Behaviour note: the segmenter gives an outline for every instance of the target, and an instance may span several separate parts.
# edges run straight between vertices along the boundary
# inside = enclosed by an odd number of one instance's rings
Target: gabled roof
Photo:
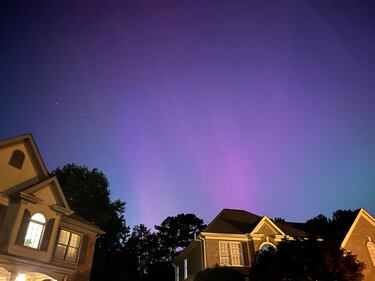
[[[254,214],[244,210],[230,209],[223,209],[207,227],[202,232],[216,233],[231,234],[244,234],[253,232],[259,224],[267,219],[284,233],[284,234],[295,237],[306,237],[307,233],[306,232],[296,228],[287,222],[283,223],[271,221],[268,217],[264,216],[264,217]]]
[[[356,210],[353,215],[353,219],[351,222],[344,226],[345,228],[343,234],[345,235],[342,239],[341,247],[343,247],[344,248],[352,233],[355,228],[356,225],[360,218],[361,217],[365,218],[368,221],[375,226],[375,218],[368,213],[365,209],[361,208],[357,210]]]
[[[4,140],[0,140],[0,148],[7,147],[15,144],[22,143],[22,142],[26,144],[28,148],[30,148],[29,152],[34,163],[37,172],[39,176],[39,177],[44,178],[49,176],[49,174],[38,148],[31,133],[27,133],[29,134],[26,134],[10,138]]]
[[[241,234],[250,233],[260,221],[262,217],[252,213],[243,210],[229,209],[223,209],[214,219],[203,231],[204,232],[216,233],[237,234]]]
[[[30,195],[45,187],[50,184],[51,184],[52,190],[51,190],[55,199],[59,206],[66,209],[67,213],[73,213],[67,201],[60,185],[58,181],[56,176],[53,176],[36,184],[31,185],[26,187],[19,188],[17,187],[9,189],[5,192],[6,195],[10,197],[14,197],[22,193],[25,194],[30,194]]]

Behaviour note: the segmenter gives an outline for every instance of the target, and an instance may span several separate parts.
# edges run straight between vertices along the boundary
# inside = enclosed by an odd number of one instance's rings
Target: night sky
[[[375,215],[375,1],[322,0],[318,1],[212,0],[133,0],[18,1],[2,0],[0,7],[0,139],[32,132],[49,170],[70,162],[100,168],[109,178],[113,199],[120,198],[127,202],[126,218],[130,225],[142,223],[153,226],[168,216],[191,211],[208,222],[223,208],[239,208],[263,215],[283,217],[289,220],[303,221],[320,213],[330,215],[333,210],[363,207]]]

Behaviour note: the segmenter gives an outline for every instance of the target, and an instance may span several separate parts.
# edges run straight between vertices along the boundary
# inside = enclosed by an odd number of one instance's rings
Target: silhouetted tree
[[[106,232],[97,240],[91,280],[107,280],[113,278],[117,278],[123,274],[123,269],[118,258],[123,248],[125,240],[129,232],[125,222],[124,214],[125,208],[125,202],[119,200],[111,201],[108,180],[102,172],[95,168],[91,170],[84,166],[80,166],[73,164],[67,164],[62,168],[58,168],[52,172],[58,179],[68,202],[73,210],[87,220],[93,223]]]
[[[257,281],[279,281],[283,280],[296,281],[316,280],[323,281],[359,281],[363,280],[362,270],[364,269],[364,264],[357,261],[356,257],[331,243],[318,242],[314,240],[304,241],[306,240],[283,240],[278,245],[276,250],[263,251],[258,253],[252,268],[252,280]]]
[[[313,218],[308,220],[305,224],[306,229],[309,233],[319,235],[326,237],[330,230],[330,220],[325,216],[321,214],[318,215]]]
[[[141,224],[133,227],[132,232],[125,245],[125,250],[128,255],[127,261],[131,262],[130,266],[136,269],[140,279],[147,280],[147,276],[149,276],[154,264],[158,263],[161,258],[159,252],[159,245],[158,238],[155,233],[152,233],[150,229],[145,226],[146,225]]]
[[[324,237],[324,239],[332,243],[341,244],[343,237],[348,231],[350,226],[353,222],[357,213],[356,211],[348,210],[338,210],[333,212],[332,219],[330,219],[325,216],[321,214],[307,221],[304,226],[306,230],[310,233],[318,235]]]
[[[209,268],[205,269],[206,270],[201,271],[195,276],[194,281],[244,281],[244,276],[238,271],[234,269],[227,267],[220,267],[216,266],[218,267]]]
[[[161,246],[161,251],[163,251],[165,261],[172,262],[175,257],[180,253],[182,249],[189,245],[194,239],[194,235],[202,231],[206,226],[202,220],[193,214],[179,214],[173,217],[168,217],[159,225],[155,226],[157,237],[158,235]]]
[[[286,222],[284,218],[279,217],[275,217],[274,220],[276,222],[280,222],[285,223]]]

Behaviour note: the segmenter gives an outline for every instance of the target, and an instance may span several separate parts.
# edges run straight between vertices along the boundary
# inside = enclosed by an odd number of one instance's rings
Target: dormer
[[[35,183],[47,178],[49,175],[34,141],[31,134],[29,134],[1,141],[0,142],[0,178],[2,179],[0,182],[0,193],[10,188],[20,188],[28,186],[33,183]]]

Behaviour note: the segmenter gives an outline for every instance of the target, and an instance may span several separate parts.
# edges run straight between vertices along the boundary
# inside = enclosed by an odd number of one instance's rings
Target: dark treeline
[[[109,184],[104,174],[96,169],[90,170],[86,167],[69,164],[52,172],[57,176],[70,205],[74,211],[106,232],[97,240],[91,276],[91,281],[112,280],[149,281],[154,280],[174,281],[173,259],[193,240],[195,234],[205,228],[204,221],[193,214],[180,214],[168,217],[158,225],[155,226],[154,231],[142,224],[136,225],[131,229],[127,226],[124,215],[125,209],[125,202],[118,200],[112,201],[110,197]],[[330,219],[323,215],[319,215],[302,224],[295,224],[297,228],[303,229],[310,233],[321,236],[328,240],[330,245],[335,245],[335,250],[322,247],[317,250],[316,245],[285,242],[280,244],[281,251],[270,253],[258,258],[254,264],[254,274],[265,270],[264,265],[270,274],[268,279],[263,273],[253,280],[277,280],[288,277],[288,272],[283,276],[279,275],[281,269],[276,266],[287,260],[285,256],[280,256],[284,251],[290,254],[290,259],[300,261],[307,260],[305,255],[301,256],[297,253],[321,251],[322,255],[331,255],[339,253],[339,243],[342,239],[348,224],[352,221],[357,212],[346,210],[337,210]],[[198,280],[226,280],[225,269],[212,269],[197,276]],[[229,273],[229,280],[237,280],[236,273]],[[341,280],[362,280],[351,275],[349,279]],[[335,265],[348,261],[340,258]],[[275,218],[275,221],[285,222],[284,218]],[[363,269],[359,266],[353,274],[359,272]],[[271,260],[275,266],[272,271],[270,265]],[[301,264],[301,268],[306,269],[305,265]],[[299,267],[288,267],[293,270]],[[277,272],[277,277],[271,272]],[[328,268],[329,264],[322,266]],[[317,269],[313,267],[312,272]]]
[[[96,169],[90,170],[86,167],[78,166],[74,164],[69,164],[57,169],[51,172],[56,175],[71,207],[75,212],[102,229],[106,232],[97,241],[91,276],[91,281],[116,280],[147,281],[152,280],[174,280],[174,270],[172,262],[179,252],[191,242],[195,234],[201,231],[205,226],[204,221],[192,214],[180,214],[166,218],[160,225],[155,225],[155,232],[141,224],[135,226],[131,229],[127,226],[124,215],[126,203],[120,200],[111,201],[108,181],[103,173]]]

